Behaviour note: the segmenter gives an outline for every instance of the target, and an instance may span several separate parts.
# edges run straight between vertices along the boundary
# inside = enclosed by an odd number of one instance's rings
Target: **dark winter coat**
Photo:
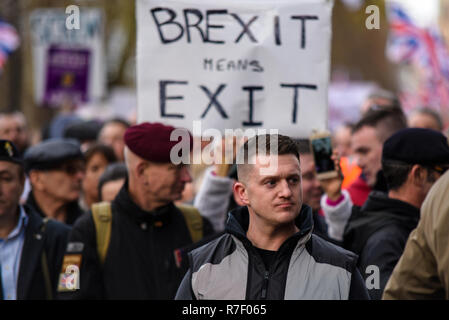
[[[361,207],[353,207],[353,211],[344,233],[344,247],[359,255],[359,268],[362,275],[365,279],[374,274],[372,267],[367,271],[367,266],[377,266],[379,270],[380,279],[378,288],[373,288],[369,290],[370,295],[372,299],[380,299],[386,284],[392,272],[403,252],[410,232],[417,226],[420,216],[420,212],[418,208],[399,200],[388,198],[387,193],[377,192],[371,192],[365,204]],[[376,283],[373,278],[373,285]]]
[[[68,239],[70,228],[66,225],[53,220],[49,220],[43,229],[43,218],[30,207],[24,206],[25,213],[28,215],[28,222],[25,231],[25,237],[20,262],[17,284],[17,300],[33,300],[56,299],[56,289],[62,262],[62,258],[64,254]],[[46,285],[43,268],[48,268],[49,281]],[[0,282],[0,301],[2,293]],[[46,259],[44,264],[42,259]]]
[[[284,242],[276,253],[272,263],[268,271],[259,253],[246,236],[249,223],[249,215],[247,207],[238,208],[230,213],[224,235],[189,253],[190,267],[175,297],[182,300],[189,299],[249,299],[253,300],[262,299],[278,300],[287,299],[367,299],[368,295],[361,276],[356,267],[357,257],[356,255],[332,244],[312,233],[313,227],[312,209],[305,204],[295,222],[300,231],[293,235]]]
[[[125,183],[118,195],[111,204],[112,216],[111,237],[104,265],[100,263],[97,250],[95,225],[91,213],[86,214],[75,223],[70,238],[70,243],[79,243],[71,247],[81,249],[77,252],[71,252],[66,254],[82,254],[80,270],[80,289],[75,291],[59,293],[62,299],[173,299],[177,289],[187,269],[187,264],[179,260],[183,256],[182,252],[187,252],[192,241],[189,231],[181,211],[172,203],[150,212],[144,211],[134,203],[128,192],[127,183]],[[213,233],[213,229],[207,220],[203,218],[203,236]]]

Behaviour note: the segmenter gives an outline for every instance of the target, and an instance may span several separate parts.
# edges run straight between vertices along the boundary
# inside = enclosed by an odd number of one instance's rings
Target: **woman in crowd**
[[[86,168],[85,177],[82,184],[83,194],[80,200],[80,204],[85,211],[89,210],[92,204],[99,201],[98,188],[99,178],[107,166],[117,160],[114,152],[111,147],[101,144],[94,144],[84,154],[86,161]]]

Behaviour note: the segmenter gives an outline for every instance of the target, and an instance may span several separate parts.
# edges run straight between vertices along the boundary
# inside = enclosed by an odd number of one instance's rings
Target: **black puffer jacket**
[[[368,291],[372,299],[380,299],[386,284],[393,270],[404,250],[410,232],[417,226],[420,215],[419,209],[405,202],[399,200],[388,198],[387,193],[372,191],[365,203],[362,207],[353,207],[353,211],[344,233],[344,247],[352,251],[360,256],[358,265],[361,273],[365,279],[369,276],[374,275],[373,271],[366,272],[368,266],[377,266],[379,269],[380,281],[380,285],[378,289],[374,288]]]

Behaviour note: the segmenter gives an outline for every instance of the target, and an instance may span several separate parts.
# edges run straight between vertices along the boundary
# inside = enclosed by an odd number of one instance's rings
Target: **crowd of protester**
[[[343,123],[332,134],[336,177],[324,179],[318,178],[309,140],[279,136],[278,154],[280,163],[276,178],[262,184],[247,163],[233,164],[218,162],[210,166],[175,164],[171,162],[170,151],[177,142],[169,140],[174,127],[158,123],[129,123],[126,119],[115,118],[104,122],[83,120],[70,113],[62,113],[43,129],[41,141],[32,143],[27,121],[21,112],[0,113],[0,299],[231,299],[406,299],[449,298],[447,247],[448,191],[449,146],[443,122],[436,111],[422,107],[406,115],[394,95],[382,93],[371,95],[361,107],[360,120],[356,123]]]

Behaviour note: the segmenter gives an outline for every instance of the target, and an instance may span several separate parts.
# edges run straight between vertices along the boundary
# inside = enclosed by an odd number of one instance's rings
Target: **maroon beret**
[[[126,146],[134,153],[144,159],[154,162],[166,163],[171,162],[170,155],[171,149],[183,139],[183,136],[173,137],[177,139],[171,142],[170,137],[171,133],[175,130],[184,130],[184,135],[185,137],[187,132],[189,139],[185,139],[184,143],[189,145],[181,145],[183,150],[188,149],[191,151],[193,147],[193,140],[192,136],[188,130],[174,127],[160,123],[151,123],[147,122],[129,127],[125,132],[124,139]]]

